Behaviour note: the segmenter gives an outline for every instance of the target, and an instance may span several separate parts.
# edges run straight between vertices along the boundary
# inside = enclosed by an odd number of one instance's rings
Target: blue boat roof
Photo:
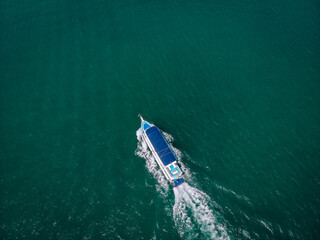
[[[172,150],[158,128],[155,126],[153,126],[146,130],[146,133],[151,142],[155,149],[161,160],[165,166],[177,160]]]

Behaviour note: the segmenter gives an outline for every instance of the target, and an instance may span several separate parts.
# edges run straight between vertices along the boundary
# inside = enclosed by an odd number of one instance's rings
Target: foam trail
[[[178,187],[174,188],[175,200],[175,204],[173,208],[173,212],[174,220],[179,232],[180,236],[189,239],[201,238],[205,237],[205,239],[230,239],[223,225],[219,223],[217,218],[214,214],[212,209],[208,206],[211,200],[209,196],[197,189],[189,186],[186,182]]]
[[[197,189],[192,187],[185,182],[181,185],[179,187],[173,188],[175,197],[175,203],[173,207],[173,216],[175,224],[180,235],[184,239],[230,239],[223,225],[217,219],[209,205],[211,201],[210,197],[206,194]],[[140,127],[136,133],[138,141],[137,148],[135,154],[146,160],[146,166],[148,170],[158,182],[156,189],[160,192],[163,197],[168,197],[169,187],[169,183],[168,183],[156,162],[142,136],[142,130]],[[184,177],[187,181],[192,179],[191,177],[190,170],[181,162],[182,154],[180,150],[172,147],[176,154],[180,165],[184,173]],[[165,136],[170,143],[174,140],[170,134],[163,132]]]
[[[219,189],[220,189],[226,192],[231,194],[235,197],[240,200],[243,200],[249,204],[252,205],[252,204],[249,198],[243,195],[238,194],[234,191],[230,189],[228,189],[215,183],[214,185]]]

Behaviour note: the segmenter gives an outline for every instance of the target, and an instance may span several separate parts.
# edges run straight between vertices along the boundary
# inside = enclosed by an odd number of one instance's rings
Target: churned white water
[[[199,234],[200,233],[207,239],[230,239],[223,225],[219,223],[213,211],[209,206],[211,200],[208,195],[195,188],[190,186],[187,182],[175,188],[173,188],[175,196],[175,203],[173,208],[173,212],[174,220],[179,232],[181,237],[185,237],[187,239],[194,239],[200,237]],[[195,231],[196,228],[199,231]]]
[[[209,196],[196,188],[190,186],[187,182],[192,179],[190,171],[181,161],[182,155],[181,151],[173,147],[172,147],[178,158],[179,164],[184,174],[185,183],[173,189],[175,198],[175,203],[173,207],[173,216],[175,224],[180,236],[185,239],[230,239],[223,224],[220,224],[210,205],[211,200]],[[163,197],[168,197],[168,193],[171,187],[159,167],[142,136],[142,130],[140,127],[136,133],[138,142],[137,146],[136,155],[146,160],[146,166],[148,170],[154,177],[157,181],[156,189],[160,192]],[[170,134],[163,132],[170,144],[174,139]]]

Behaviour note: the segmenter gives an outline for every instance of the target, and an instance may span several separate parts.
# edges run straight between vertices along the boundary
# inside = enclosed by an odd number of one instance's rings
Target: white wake
[[[173,148],[178,158],[179,163],[184,173],[184,179],[187,181],[178,187],[173,188],[175,197],[175,203],[173,207],[173,216],[176,227],[181,237],[185,239],[230,239],[224,227],[218,220],[210,206],[211,199],[208,195],[195,188],[191,187],[187,182],[193,179],[192,178],[189,169],[181,162],[182,154],[178,149]],[[168,197],[168,193],[170,188],[168,182],[158,166],[156,161],[148,149],[147,145],[142,136],[142,130],[140,127],[136,133],[138,141],[137,147],[135,154],[146,160],[146,166],[148,170],[158,182],[156,189],[160,192],[163,197]],[[163,133],[169,142],[173,142],[173,137],[167,133]]]
[[[230,239],[226,231],[224,226],[218,222],[217,218],[214,214],[212,209],[208,206],[211,200],[209,196],[199,190],[188,185],[188,183],[184,183],[178,187],[173,188],[175,196],[175,203],[173,208],[173,212],[174,220],[179,232],[181,237],[185,237],[187,239],[192,239],[205,237],[205,239]]]

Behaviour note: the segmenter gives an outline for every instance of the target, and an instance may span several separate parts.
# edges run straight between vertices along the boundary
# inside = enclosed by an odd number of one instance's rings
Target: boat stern
[[[180,178],[176,179],[178,178],[174,179],[173,184],[172,182],[173,187],[177,187],[183,183],[184,183],[184,179],[182,178]]]

